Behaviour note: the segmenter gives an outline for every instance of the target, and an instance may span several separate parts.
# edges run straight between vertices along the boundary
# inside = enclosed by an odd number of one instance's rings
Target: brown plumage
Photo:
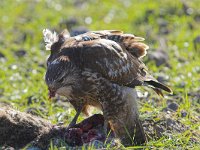
[[[135,133],[130,130],[134,125],[139,126],[138,129],[142,132],[136,131],[144,136],[142,128],[137,122],[138,118],[137,108],[134,95],[129,88],[135,88],[135,86],[149,86],[160,95],[162,95],[161,89],[162,90],[172,93],[171,89],[159,82],[148,73],[145,65],[140,59],[145,56],[148,46],[143,43],[144,38],[136,37],[131,34],[125,34],[121,31],[112,30],[98,31],[93,31],[73,37],[68,36],[65,31],[58,35],[54,34],[47,30],[44,30],[45,41],[51,52],[51,54],[47,62],[47,70],[45,80],[49,88],[50,96],[54,96],[56,93],[68,97],[71,103],[77,111],[77,114],[72,124],[74,124],[81,110],[87,115],[87,109],[89,105],[100,108],[102,109],[106,120],[108,121],[118,137],[122,140],[124,144],[128,143],[130,146],[130,139],[128,140],[124,126],[126,126],[129,130],[132,137]],[[134,112],[133,114],[129,112]],[[143,136],[143,141],[145,140]]]

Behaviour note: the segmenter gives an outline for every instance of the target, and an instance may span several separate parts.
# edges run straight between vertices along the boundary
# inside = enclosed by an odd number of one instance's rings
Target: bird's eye
[[[64,81],[64,78],[62,78],[57,81],[61,83]]]

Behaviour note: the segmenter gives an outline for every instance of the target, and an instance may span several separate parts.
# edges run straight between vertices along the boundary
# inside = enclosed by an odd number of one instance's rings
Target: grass
[[[200,24],[200,5],[199,0],[184,1],[188,8],[184,9],[183,3],[179,0],[163,0],[162,2],[158,0],[102,0],[91,0],[87,1],[77,0],[73,1],[67,0],[29,0],[20,0],[16,1],[8,0],[2,0],[0,4],[0,17],[1,21],[0,28],[0,53],[5,57],[0,57],[0,102],[8,104],[21,111],[26,111],[34,113],[44,118],[51,120],[52,124],[64,121],[65,125],[73,118],[75,111],[66,103],[52,103],[47,100],[47,88],[44,81],[45,65],[49,52],[44,50],[44,44],[42,40],[42,31],[45,27],[60,31],[67,26],[60,23],[68,21],[68,28],[70,18],[76,19],[78,23],[72,27],[84,26],[91,30],[112,29],[118,29],[128,33],[132,33],[145,38],[145,42],[150,46],[149,53],[153,52],[157,49],[163,49],[169,56],[169,62],[170,68],[163,65],[156,67],[154,61],[149,61],[146,56],[144,59],[150,71],[157,77],[161,74],[165,75],[170,79],[167,83],[173,90],[174,94],[163,99],[155,95],[152,91],[147,89],[150,95],[148,100],[143,99],[139,102],[141,115],[142,119],[154,116],[159,120],[159,115],[163,109],[167,106],[166,100],[171,100],[179,104],[179,110],[173,114],[174,119],[178,120],[182,123],[188,125],[190,129],[182,133],[172,132],[170,136],[163,137],[159,139],[152,139],[142,148],[147,149],[176,149],[199,149],[200,137],[196,137],[198,142],[195,143],[190,140],[194,133],[200,132],[199,128],[200,122],[200,96],[198,95],[200,91],[200,56],[199,58],[200,49],[195,49],[193,41],[200,33],[199,22]],[[24,51],[25,55],[19,57],[16,53],[20,50]],[[187,112],[187,116],[183,118],[180,114],[183,110]],[[134,149],[141,148],[140,146],[134,146],[126,149]],[[164,46],[159,43],[163,40],[166,41]],[[52,144],[51,149],[56,149]],[[153,99],[159,99],[156,103]],[[200,42],[197,47],[200,48]],[[83,119],[83,116],[78,119]],[[145,89],[137,88],[141,90]]]

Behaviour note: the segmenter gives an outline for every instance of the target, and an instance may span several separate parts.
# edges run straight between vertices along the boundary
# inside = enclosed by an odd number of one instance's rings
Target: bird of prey
[[[171,89],[165,85],[157,81],[153,76],[149,74],[147,68],[141,58],[145,56],[148,46],[142,42],[145,39],[129,34],[124,34],[122,31],[114,30],[92,31],[72,37],[70,37],[69,33],[65,30],[58,34],[47,29],[44,29],[43,32],[46,45],[46,49],[52,51],[47,61],[47,69],[45,79],[49,92],[49,96],[53,97],[57,94],[67,97],[77,112],[70,125],[74,125],[80,113],[88,114],[88,108],[92,106],[99,108],[103,111],[104,118],[114,132],[117,138],[118,136],[124,145],[131,145],[134,143],[141,143],[146,140],[144,134],[143,129],[139,121],[136,100],[137,93],[134,88],[137,86],[147,86],[153,89],[158,95],[162,95],[161,90],[171,93]]]

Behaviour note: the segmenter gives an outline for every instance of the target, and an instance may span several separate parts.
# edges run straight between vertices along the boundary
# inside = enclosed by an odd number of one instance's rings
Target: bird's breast
[[[72,92],[72,88],[70,87],[63,87],[59,88],[56,92],[57,94],[63,96],[67,97],[71,97]]]

